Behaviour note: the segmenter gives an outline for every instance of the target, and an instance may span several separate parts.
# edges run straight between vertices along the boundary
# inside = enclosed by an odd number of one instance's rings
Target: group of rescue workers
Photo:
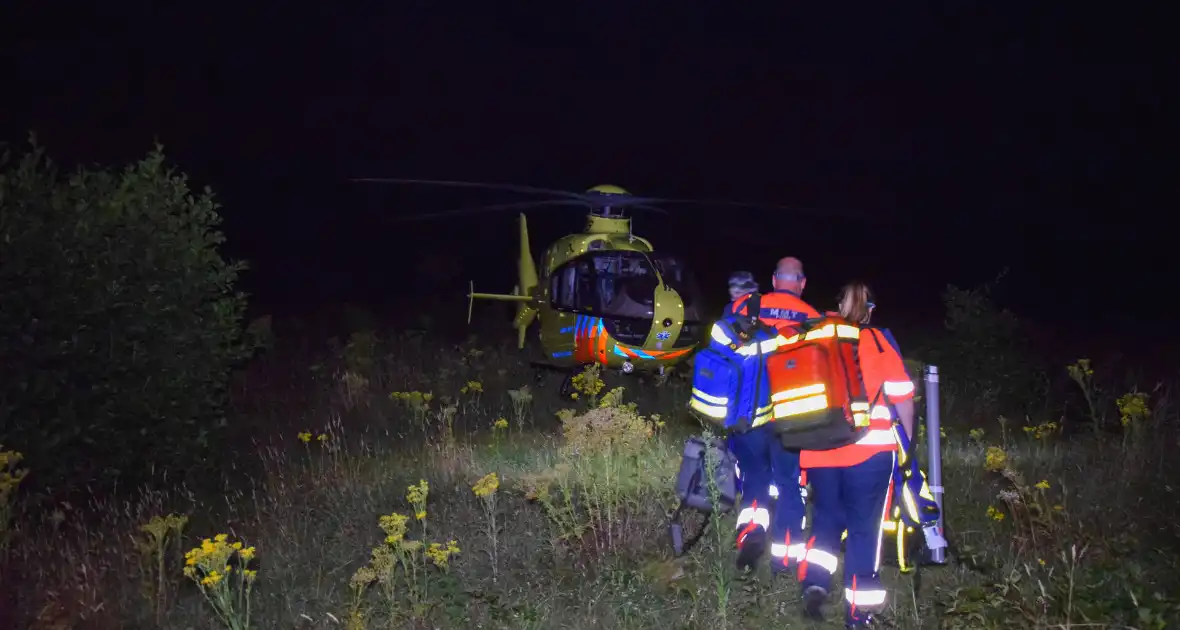
[[[840,291],[838,312],[822,313],[801,298],[807,282],[800,259],[789,257],[779,260],[773,275],[773,292],[761,294],[752,273],[735,272],[728,281],[731,301],[713,332],[713,343],[737,356],[757,356],[756,368],[770,373],[756,378],[755,388],[768,386],[770,391],[757,394],[749,412],[736,420],[728,404],[736,396],[749,396],[749,390],[737,391],[733,375],[722,378],[731,393],[723,396],[709,380],[725,367],[715,359],[697,359],[692,409],[727,426],[728,447],[736,460],[741,489],[737,526],[738,568],[753,569],[769,551],[772,572],[777,575],[795,568],[807,616],[821,618],[843,544],[843,583],[845,622],[849,628],[870,627],[887,600],[880,576],[884,524],[894,518],[895,473],[905,466],[914,422],[914,387],[891,333],[868,325],[875,306],[868,286],[851,282]],[[810,352],[789,353],[800,341],[832,339],[849,347],[846,356],[856,363],[860,384],[840,383],[831,366],[840,364],[837,345],[817,346]],[[733,322],[745,318],[762,331],[738,336]],[[813,508],[809,532],[806,517],[807,501]],[[810,424],[792,426],[796,419]],[[906,502],[915,503],[907,490]]]

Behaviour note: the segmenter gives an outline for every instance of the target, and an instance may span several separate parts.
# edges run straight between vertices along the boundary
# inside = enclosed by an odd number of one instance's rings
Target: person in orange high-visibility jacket
[[[738,569],[753,568],[763,555],[769,543],[772,572],[786,571],[790,557],[801,558],[804,549],[803,526],[805,515],[805,505],[799,482],[799,453],[784,449],[771,424],[767,423],[730,436],[729,446],[737,461],[743,491],[737,523]],[[781,331],[788,331],[806,319],[818,317],[820,312],[800,298],[806,282],[801,261],[791,256],[778,261],[773,278],[774,291],[760,296],[759,320]],[[729,305],[726,312],[749,316],[746,308],[749,295],[743,295]],[[776,498],[775,511],[772,519],[769,507],[772,496]]]
[[[866,392],[873,403],[868,430],[856,443],[828,451],[801,451],[800,463],[811,485],[812,529],[799,570],[805,608],[810,617],[820,617],[822,605],[827,599],[832,576],[837,568],[842,536],[846,528],[844,575],[845,620],[848,628],[868,627],[873,614],[885,605],[886,593],[879,577],[882,548],[882,523],[887,520],[897,448],[895,421],[899,421],[908,435],[912,434],[914,386],[905,369],[900,353],[882,332],[867,326],[874,306],[868,286],[851,282],[840,293],[840,316],[862,324],[858,355]]]

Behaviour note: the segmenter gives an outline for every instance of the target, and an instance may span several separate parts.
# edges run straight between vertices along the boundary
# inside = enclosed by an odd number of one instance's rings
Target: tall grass
[[[4,595],[0,628],[226,627],[201,584],[209,571],[186,576],[186,550],[219,543],[251,550],[247,558],[227,552],[226,575],[250,579],[247,597],[250,628],[697,628],[812,627],[798,613],[798,586],[790,579],[740,575],[732,568],[732,514],[686,558],[672,558],[665,532],[683,438],[701,429],[683,412],[687,386],[681,375],[654,383],[590,372],[580,380],[578,400],[559,400],[556,380],[538,384],[513,349],[422,345],[422,340],[353,338],[338,355],[303,368],[288,392],[252,391],[241,402],[242,426],[259,427],[238,440],[238,464],[198,492],[160,479],[154,488],[33,510],[34,499],[15,489],[2,495],[13,509],[0,590]],[[886,616],[897,628],[1166,628],[1180,625],[1180,473],[1176,461],[1180,423],[1168,389],[1161,387],[1119,403],[1117,430],[1062,437],[1059,419],[1002,420],[960,429],[949,417],[943,469],[952,562],[907,576],[883,569],[892,596]],[[38,462],[24,460],[19,465],[35,474]]]

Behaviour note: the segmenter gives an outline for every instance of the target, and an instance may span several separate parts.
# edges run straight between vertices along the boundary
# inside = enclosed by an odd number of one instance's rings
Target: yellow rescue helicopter
[[[524,349],[529,327],[539,321],[539,341],[544,358],[534,363],[564,370],[594,363],[626,373],[661,371],[690,357],[702,339],[703,324],[699,307],[699,292],[691,271],[679,257],[656,251],[650,241],[633,233],[626,207],[660,210],[649,205],[654,200],[634,197],[624,189],[614,185],[598,185],[581,194],[541,189],[425,180],[367,179],[354,181],[368,181],[486,187],[558,195],[558,199],[492,206],[422,216],[429,218],[541,205],[582,205],[588,207],[584,231],[562,237],[545,250],[539,270],[532,256],[525,213],[519,215],[520,251],[517,268],[518,282],[511,293],[478,293],[470,284],[468,319],[470,323],[475,299],[516,302],[516,315],[512,325],[517,330],[519,348]]]
[[[539,271],[531,252],[525,213],[519,215],[520,251],[517,267],[518,282],[511,293],[479,293],[470,283],[468,320],[469,324],[475,299],[516,302],[516,315],[512,324],[518,335],[518,347],[524,349],[529,327],[538,321],[541,356],[534,365],[564,370],[594,363],[624,372],[660,372],[690,358],[703,340],[707,327],[694,274],[680,257],[655,249],[650,241],[635,234],[626,208],[666,212],[652,204],[687,203],[736,206],[765,209],[786,207],[734,202],[635,197],[618,185],[598,185],[582,193],[521,186],[452,181],[388,178],[359,178],[352,181],[488,189],[550,196],[550,199],[494,205],[407,217],[400,220],[428,219],[551,205],[581,206],[588,210],[583,231],[562,237],[545,249]]]

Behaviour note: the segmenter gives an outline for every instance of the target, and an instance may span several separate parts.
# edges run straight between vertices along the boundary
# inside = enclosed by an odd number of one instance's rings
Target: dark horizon
[[[974,287],[1009,268],[997,299],[1028,318],[1067,328],[1117,331],[1128,319],[1163,322],[1157,286],[1170,283],[1169,231],[1154,227],[1170,197],[1166,194],[1164,52],[1162,42],[1144,29],[1151,16],[1054,14],[966,6],[938,15],[882,15],[873,27],[826,35],[787,16],[684,9],[674,25],[638,9],[624,12],[597,6],[524,14],[508,8],[473,8],[456,17],[436,7],[376,8],[280,18],[259,9],[225,21],[215,7],[57,19],[40,7],[23,7],[20,32],[4,39],[17,63],[14,93],[30,96],[6,101],[2,139],[18,149],[30,129],[58,162],[120,164],[143,156],[159,138],[171,162],[199,186],[210,185],[223,203],[229,254],[252,263],[244,284],[262,310],[301,311],[344,300],[387,310],[427,290],[462,296],[470,279],[489,292],[512,289],[517,246],[515,213],[398,225],[387,218],[525,197],[348,183],[349,177],[412,177],[471,180],[579,190],[604,182],[656,197],[711,198],[815,208],[811,215],[670,206],[671,215],[637,214],[635,232],[690,258],[708,292],[723,293],[727,273],[747,268],[764,281],[778,256],[799,255],[807,266],[813,301],[828,305],[840,283],[858,277],[875,286],[883,317],[938,325],[944,286]],[[556,236],[582,228],[580,211],[529,211],[534,257]],[[752,235],[750,244],[711,239],[717,222]]]

